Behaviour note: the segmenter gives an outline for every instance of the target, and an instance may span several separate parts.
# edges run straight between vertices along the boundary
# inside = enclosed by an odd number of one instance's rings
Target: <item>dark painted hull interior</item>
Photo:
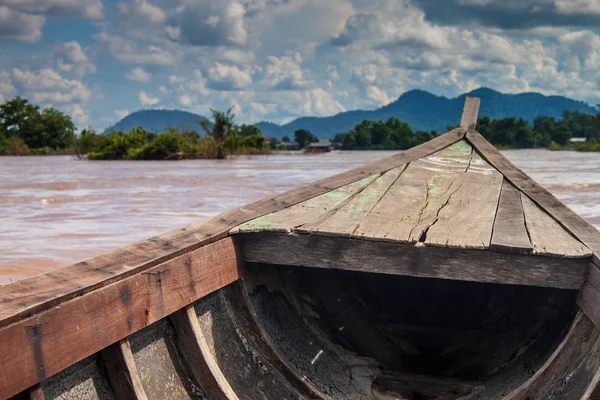
[[[239,398],[257,399],[310,398],[352,399],[502,399],[534,375],[560,344],[574,319],[576,291],[550,288],[455,281],[334,270],[247,263],[245,278],[194,303],[207,354],[187,355],[183,342],[191,338],[179,337],[175,319],[162,320],[129,337],[131,350],[144,391],[150,399],[168,399],[218,398],[210,386],[216,370],[198,376],[193,360],[210,358],[230,388]],[[102,362],[103,354],[98,354],[43,382],[42,389],[47,398],[114,398]]]

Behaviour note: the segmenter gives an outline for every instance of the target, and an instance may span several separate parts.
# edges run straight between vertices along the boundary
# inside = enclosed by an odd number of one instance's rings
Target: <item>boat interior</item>
[[[460,127],[421,146],[367,166],[250,205],[201,223],[0,289],[0,398],[29,399],[218,399],[485,400],[600,399],[600,272],[598,232],[511,164],[474,130],[479,100],[468,98]]]

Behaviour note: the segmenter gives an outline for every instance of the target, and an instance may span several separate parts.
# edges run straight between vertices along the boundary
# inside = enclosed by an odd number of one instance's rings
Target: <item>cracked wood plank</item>
[[[425,243],[428,245],[474,249],[488,249],[491,241],[492,230],[503,180],[503,176],[480,157],[478,153],[473,151],[466,172],[460,175],[452,184],[447,200],[438,211],[436,219],[426,232],[426,238]]]
[[[347,270],[386,274],[490,283],[550,287],[565,289],[579,289],[584,280],[589,263],[586,259],[567,259],[452,248],[421,246],[350,238],[310,235],[275,233],[254,233],[233,236],[237,248],[246,262],[250,262],[305,267]],[[285,251],[273,251],[273,249],[285,249]]]
[[[512,184],[525,194],[550,215],[594,253],[593,258],[595,263],[600,264],[600,231],[574,212],[534,181],[522,171],[509,161],[482,136],[477,131],[469,131],[466,137],[469,142],[480,152],[487,161],[505,176]]]
[[[433,153],[463,138],[465,133],[463,129],[457,128],[428,142],[391,156],[277,195],[268,197],[255,202],[179,229],[97,256],[70,266],[16,282],[0,288],[0,326],[4,326],[55,306],[89,292],[130,277],[135,274],[222,239],[226,237],[231,229],[245,222],[258,217],[299,203],[374,174],[379,174]]]
[[[255,219],[238,226],[230,231],[231,234],[253,232],[290,232],[303,225],[312,222],[343,204],[352,198],[376,179],[379,175],[372,175],[358,181],[321,195],[293,206],[284,209]]]
[[[407,166],[402,166],[389,171],[374,181],[345,205],[323,221],[319,220],[302,226],[297,231],[303,233],[309,233],[321,235],[343,236],[348,237],[353,235],[359,224],[364,218],[376,205],[402,173]]]
[[[493,229],[492,239],[490,245],[490,250],[523,254],[531,254],[533,250],[525,224],[524,213],[521,198],[520,191],[506,180],[504,180],[502,186],[501,194]]]
[[[436,221],[438,209],[448,200],[449,190],[455,180],[465,172],[473,149],[464,141],[460,141],[425,158],[412,162],[355,230],[353,237],[410,243],[418,242],[423,234]]]
[[[525,224],[529,234],[533,248],[535,254],[559,257],[564,257],[579,258],[588,257],[592,255],[591,251],[562,227],[549,215],[541,209],[530,199],[522,192],[521,199],[523,206],[525,218]]]

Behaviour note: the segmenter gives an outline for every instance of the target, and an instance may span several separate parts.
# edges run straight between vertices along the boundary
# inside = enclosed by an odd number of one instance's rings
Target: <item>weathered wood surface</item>
[[[388,371],[378,376],[373,383],[373,392],[376,399],[386,400],[393,399],[407,399],[420,398],[442,400],[455,400],[471,394],[478,386],[482,386],[482,383],[465,381],[449,378],[441,378],[411,374],[399,373]]]
[[[539,400],[548,399],[550,394],[552,399],[562,400],[579,399],[586,393],[596,374],[600,365],[600,332],[586,316],[580,312],[576,317],[568,333],[559,346],[550,357],[542,366],[527,382],[507,396],[505,400]]]
[[[308,233],[349,237],[353,235],[360,222],[365,218],[378,203],[387,192],[392,184],[396,181],[405,169],[406,165],[391,170],[382,175],[354,197],[349,202],[323,221],[317,221],[303,225],[296,230],[302,233]]]
[[[467,140],[477,149],[484,159],[504,175],[507,180],[524,193],[539,206],[550,215],[594,253],[594,260],[600,266],[600,233],[595,227],[588,223],[529,177],[507,159],[484,138],[478,133],[474,131],[469,131],[466,136]]]
[[[238,398],[221,372],[217,364],[211,355],[210,351],[199,325],[198,319],[193,304],[169,316],[177,333],[177,344],[190,369],[193,376],[211,400],[237,400]]]
[[[577,300],[578,305],[597,326],[600,326],[600,269],[593,262],[589,267],[586,281],[583,286],[580,295]]]
[[[0,342],[3,346],[0,356],[0,398],[9,397],[41,381],[88,356],[97,352],[139,330],[190,304],[203,296],[239,279],[239,265],[233,242],[229,237],[149,269],[144,272],[76,298],[50,309],[0,329]]]
[[[523,254],[531,254],[533,250],[525,224],[524,214],[520,192],[511,184],[508,181],[504,180],[497,212],[493,228],[492,238],[490,244],[490,250],[495,251]]]
[[[357,195],[372,182],[378,178],[378,175],[372,175],[368,177],[339,188],[290,207],[259,217],[232,229],[230,234],[253,232],[290,232],[302,225],[313,222],[351,199]]]
[[[118,342],[102,350],[102,355],[106,368],[106,372],[111,384],[113,390],[118,399],[144,400],[148,399],[141,382],[128,339],[123,339]]]
[[[438,211],[436,220],[427,231],[425,243],[429,245],[476,249],[488,249],[491,239],[493,226],[503,179],[501,174],[484,161],[476,152],[472,152],[467,170],[455,181],[447,200]]]
[[[91,291],[126,278],[223,238],[227,236],[230,229],[252,219],[293,205],[372,175],[382,173],[433,153],[462,139],[465,132],[461,129],[456,129],[426,143],[392,156],[272,197],[260,200],[249,205],[222,214],[213,218],[107,253],[67,267],[30,278],[0,288],[0,327],[51,307]]]
[[[463,140],[426,158],[412,162],[355,230],[353,237],[391,241],[406,243],[414,243],[420,241],[423,235],[437,220],[438,213],[447,201],[452,192],[452,188],[456,180],[467,170],[472,153],[472,149]]]
[[[480,99],[472,97],[466,97],[461,120],[460,127],[466,130],[470,130],[475,129],[478,117],[478,112],[480,104]]]
[[[564,259],[449,248],[407,245],[385,242],[311,235],[264,233],[234,235],[235,244],[240,246],[245,261],[319,268],[327,268],[432,278],[438,278],[493,283],[552,287],[564,289],[579,289],[584,279],[589,262],[584,259]],[[277,248],[285,248],[285,252],[272,251]]]
[[[525,195],[521,193],[521,199],[524,211],[526,227],[528,231],[533,249],[535,254],[563,257],[573,257],[577,258],[590,257],[592,254],[589,249],[576,239],[545,212],[534,203]]]

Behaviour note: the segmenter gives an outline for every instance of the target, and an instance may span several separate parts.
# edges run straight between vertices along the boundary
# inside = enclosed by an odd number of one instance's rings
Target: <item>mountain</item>
[[[461,115],[465,96],[479,97],[481,101],[479,116],[488,116],[492,118],[502,118],[511,116],[520,117],[532,122],[535,117],[542,115],[560,118],[563,111],[568,110],[596,114],[596,109],[587,103],[560,96],[547,96],[537,93],[504,94],[488,88],[480,88],[451,99],[421,90],[411,90],[401,95],[396,101],[375,110],[361,110],[349,111],[326,117],[301,117],[283,125],[265,121],[255,124],[262,130],[264,135],[280,138],[286,135],[292,137],[295,130],[302,128],[307,129],[320,138],[332,138],[335,134],[346,132],[365,119],[384,120],[394,116],[410,124],[413,130],[438,131],[443,133],[448,125],[458,125],[457,116]],[[108,129],[126,131],[138,126],[150,131],[159,132],[169,127],[194,129],[199,130],[199,121],[205,117],[188,112],[175,110],[140,110],[129,115]]]
[[[442,96],[438,96],[422,90],[411,90],[400,96],[396,101],[375,110],[360,110],[344,112],[328,117],[301,117],[281,126],[275,124],[262,122],[257,124],[266,136],[271,136],[279,138],[285,135],[292,136],[295,130],[301,128],[307,129],[320,138],[331,138],[337,133],[346,132],[364,119],[384,120],[394,116],[408,123],[414,130],[437,131],[444,132],[447,126],[458,124],[457,116],[461,115],[465,96],[472,96],[481,98],[480,117],[502,118],[512,116],[520,117],[532,122],[535,117],[542,115],[560,118],[563,111],[568,110],[596,114],[598,110],[584,102],[560,96],[547,96],[537,93],[504,94],[488,88],[480,88],[451,99]]]
[[[168,128],[176,128],[182,130],[188,129],[199,130],[201,129],[199,124],[201,120],[206,119],[205,117],[189,112],[177,110],[140,110],[128,115],[112,126],[106,129],[105,133],[112,131],[121,131],[125,132],[137,127],[141,127],[150,132],[161,132]]]

